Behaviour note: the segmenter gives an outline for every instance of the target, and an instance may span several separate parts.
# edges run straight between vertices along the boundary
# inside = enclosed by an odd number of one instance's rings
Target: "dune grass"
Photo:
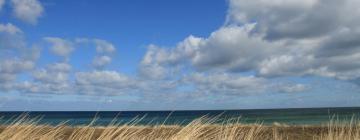
[[[26,117],[19,117],[9,124],[0,127],[0,140],[111,140],[115,139],[122,140],[206,140],[210,139],[217,140],[360,140],[360,124],[355,121],[346,122],[336,121],[330,121],[327,125],[311,126],[291,126],[278,124],[268,125],[262,125],[261,123],[249,124],[243,124],[239,123],[238,119],[230,119],[221,123],[214,123],[216,118],[211,119],[204,117],[197,119],[186,125],[166,125],[162,124],[156,125],[137,125],[141,118],[136,118],[126,124],[117,124],[115,120],[107,126],[93,126],[93,122],[85,126],[68,126],[65,122],[56,126],[39,124],[38,121],[42,118],[33,119],[29,119]]]

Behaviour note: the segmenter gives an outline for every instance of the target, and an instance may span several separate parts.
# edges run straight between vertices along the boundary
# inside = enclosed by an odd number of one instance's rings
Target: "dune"
[[[224,121],[224,123],[214,123],[214,119],[208,119],[203,117],[198,119],[197,119],[186,125],[166,125],[162,124],[156,125],[137,125],[135,120],[127,124],[123,124],[121,125],[113,123],[106,126],[95,126],[91,124],[84,126],[74,126],[66,125],[66,122],[55,126],[51,125],[38,124],[36,120],[28,120],[23,118],[6,125],[0,126],[0,140],[84,140],[154,140],[206,140],[210,139],[215,140],[360,140],[360,124],[355,121],[346,122],[338,121],[330,121],[327,124],[314,126],[310,125],[288,125],[276,123],[269,125],[264,125],[260,123],[250,124],[243,124],[232,121]]]

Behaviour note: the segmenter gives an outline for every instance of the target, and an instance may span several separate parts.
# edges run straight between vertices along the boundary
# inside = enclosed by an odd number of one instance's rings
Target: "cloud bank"
[[[0,75],[1,89],[14,92],[29,93],[70,94],[103,95],[133,95],[149,101],[154,98],[170,100],[175,98],[180,99],[201,99],[216,96],[245,96],[257,94],[285,93],[289,94],[305,92],[311,90],[311,86],[304,83],[277,79],[282,78],[323,77],[358,84],[360,80],[360,19],[359,0],[277,0],[273,1],[255,0],[229,0],[229,7],[226,20],[223,25],[206,37],[199,37],[190,35],[172,47],[161,47],[155,44],[150,44],[138,66],[138,71],[134,74],[126,74],[119,71],[106,69],[114,61],[113,57],[117,50],[117,46],[106,40],[94,38],[83,38],[67,39],[56,37],[44,37],[45,42],[50,46],[50,52],[65,59],[60,62],[55,62],[42,67],[36,65],[36,55],[40,52],[34,47],[28,47],[23,39],[24,33],[12,23],[0,24],[0,35],[1,51],[7,53],[1,53],[2,58],[0,62]],[[12,0],[16,17],[29,23],[36,24],[37,20],[43,14],[43,8],[37,0]],[[71,54],[77,50],[79,46],[93,46],[95,54],[89,63],[91,70],[74,70],[70,58]],[[29,73],[32,77],[24,81],[17,81],[17,76],[22,73]],[[22,47],[32,51],[32,57],[21,53]],[[9,52],[18,54],[7,58]]]
[[[360,16],[360,12],[356,6],[360,3],[355,0],[336,1],[316,0],[312,0],[300,1],[296,0],[286,1],[257,1],[229,0],[230,7],[225,25],[212,33],[206,38],[190,36],[173,48],[165,48],[150,46],[147,54],[144,58],[143,63],[151,64],[156,66],[177,65],[182,65],[187,64],[198,71],[220,71],[233,73],[244,72],[254,72],[257,77],[265,77],[304,76],[310,75],[328,77],[344,80],[352,80],[360,78],[358,61],[360,54],[359,49],[360,43],[357,38],[359,38],[359,25],[360,21],[356,17]]]

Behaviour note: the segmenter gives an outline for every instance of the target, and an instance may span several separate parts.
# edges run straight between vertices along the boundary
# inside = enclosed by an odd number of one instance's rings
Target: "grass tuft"
[[[144,117],[137,117],[125,124],[120,124],[114,119],[108,126],[95,126],[93,125],[96,119],[91,123],[85,126],[67,126],[65,122],[55,126],[37,123],[41,120],[41,117],[30,119],[25,115],[24,115],[17,118],[12,122],[0,127],[0,140],[209,140],[207,139],[216,140],[360,140],[360,123],[359,123],[353,119],[350,121],[341,121],[333,119],[326,125],[312,126],[290,125],[275,123],[272,125],[263,125],[262,123],[246,124],[240,123],[240,119],[229,119],[218,124],[218,117],[210,118],[205,116],[197,119],[186,125],[167,125],[163,124],[155,125],[140,125],[138,124]]]

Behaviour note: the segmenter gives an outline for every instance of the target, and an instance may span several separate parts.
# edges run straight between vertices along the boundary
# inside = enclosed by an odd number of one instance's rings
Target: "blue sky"
[[[201,36],[206,36],[223,24],[225,18],[227,5],[226,1],[213,1],[214,3],[204,6],[204,1],[183,1],[171,2],[164,0],[149,2],[151,1],[117,1],[115,0],[106,2],[93,0],[91,1],[61,1],[61,2],[50,0],[42,1],[45,11],[39,19],[39,23],[35,26],[19,21],[11,16],[11,12],[7,11],[12,9],[4,9],[1,18],[8,22],[13,22],[27,34],[27,41],[31,43],[35,43],[45,36],[53,36],[70,39],[79,37],[96,38],[103,38],[114,44],[118,50],[117,60],[123,60],[116,63],[115,68],[121,68],[126,72],[132,73],[136,69],[136,65],[142,58],[148,44],[154,43],[165,46],[172,46],[190,34]],[[74,60],[74,64],[80,60],[84,53],[79,53],[72,56],[73,57],[80,56]],[[48,55],[47,59],[53,55]]]
[[[62,1],[48,0],[0,0],[0,110],[161,110],[206,109],[280,108],[311,107],[359,106],[360,76],[360,44],[357,40],[360,35],[360,21],[356,18],[360,13],[355,5],[359,3],[355,0],[348,0],[335,2],[318,0],[301,0],[268,2],[262,1],[230,0],[226,1],[186,0],[177,1],[157,0],[152,1],[140,0],[107,1],[93,0]]]

